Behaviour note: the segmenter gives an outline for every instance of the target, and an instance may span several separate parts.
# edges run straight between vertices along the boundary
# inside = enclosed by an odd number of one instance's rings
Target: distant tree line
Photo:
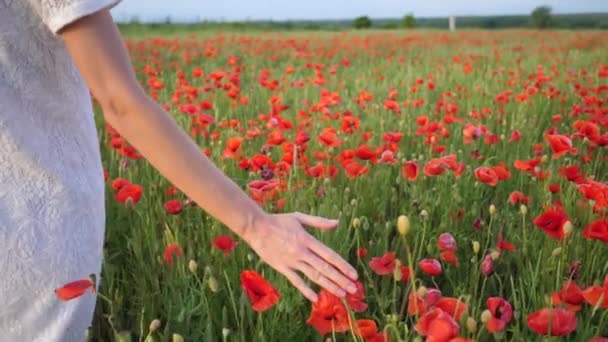
[[[217,22],[205,21],[193,23],[173,23],[170,17],[166,17],[162,22],[142,24],[136,16],[128,22],[118,24],[122,31],[133,31],[144,30],[148,28],[160,28],[168,33],[185,29],[202,30],[327,30],[342,30],[350,28],[367,29],[429,28],[444,29],[448,28],[448,18],[415,18],[413,14],[408,14],[399,19],[372,19],[368,16],[361,16],[351,20],[268,21],[228,22]],[[491,16],[465,16],[457,17],[457,28],[504,29],[510,28],[567,29],[608,29],[608,13],[570,14],[553,15],[549,6],[539,6],[529,15]]]

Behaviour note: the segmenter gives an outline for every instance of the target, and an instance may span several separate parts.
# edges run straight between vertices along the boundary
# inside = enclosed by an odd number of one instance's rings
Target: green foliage
[[[533,27],[540,29],[545,29],[550,27],[553,23],[553,19],[551,13],[551,8],[547,6],[539,6],[532,11],[531,16],[531,23]]]
[[[369,28],[372,26],[372,22],[370,18],[367,16],[361,16],[359,17],[358,17],[354,20],[353,25],[356,29],[364,29]]]
[[[416,26],[416,20],[413,14],[406,14],[402,19],[402,27],[409,29],[415,28]]]

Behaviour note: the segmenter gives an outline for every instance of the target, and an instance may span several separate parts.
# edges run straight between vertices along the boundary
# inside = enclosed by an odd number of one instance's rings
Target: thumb
[[[317,216],[313,216],[305,214],[298,212],[292,213],[298,221],[302,224],[307,226],[325,230],[334,228],[338,225],[338,220],[332,220]]]

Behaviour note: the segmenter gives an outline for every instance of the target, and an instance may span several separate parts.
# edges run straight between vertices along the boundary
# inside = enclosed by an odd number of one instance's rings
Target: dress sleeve
[[[67,25],[81,18],[95,13],[102,10],[111,8],[118,4],[121,0],[29,0],[37,10],[44,24],[55,34]]]

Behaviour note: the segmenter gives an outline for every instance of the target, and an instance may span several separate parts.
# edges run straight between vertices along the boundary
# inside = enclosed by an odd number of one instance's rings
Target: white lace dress
[[[91,324],[96,298],[91,292],[65,303],[55,296],[54,290],[68,282],[96,274],[99,285],[105,222],[103,173],[89,92],[57,33],[61,28],[79,18],[116,4],[120,0],[0,0],[0,341],[82,341],[87,327]]]

